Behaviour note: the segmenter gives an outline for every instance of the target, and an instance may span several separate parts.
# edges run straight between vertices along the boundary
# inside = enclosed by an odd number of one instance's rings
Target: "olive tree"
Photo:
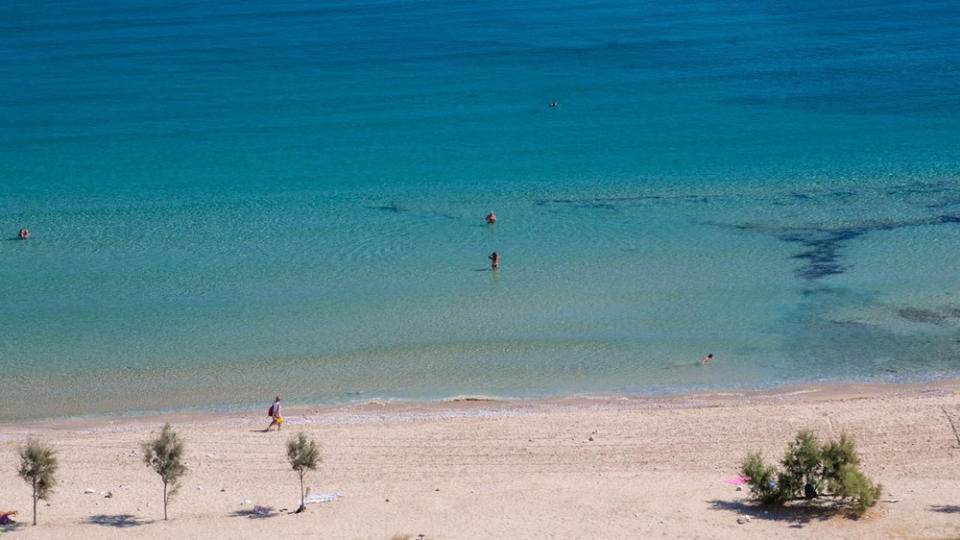
[[[187,472],[187,468],[183,461],[184,444],[182,439],[172,428],[168,422],[163,427],[161,432],[157,438],[141,443],[144,454],[144,463],[159,475],[163,483],[163,494],[164,520],[167,520],[167,508],[170,498],[176,493],[180,486],[180,480]]]
[[[300,499],[301,503],[297,511],[298,512],[305,510],[305,495],[303,479],[307,471],[316,470],[318,465],[321,460],[319,453],[319,449],[315,441],[307,439],[306,435],[302,431],[294,438],[289,440],[287,444],[287,456],[293,470],[298,474],[300,482]]]
[[[37,525],[37,500],[47,500],[52,493],[52,488],[55,482],[55,475],[58,465],[54,450],[36,439],[29,439],[23,446],[19,448],[20,464],[18,471],[19,476],[32,487],[33,512],[33,525]]]

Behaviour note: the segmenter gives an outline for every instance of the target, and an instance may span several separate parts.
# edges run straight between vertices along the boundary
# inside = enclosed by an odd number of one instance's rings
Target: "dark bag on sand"
[[[274,408],[273,405],[271,405],[268,410],[267,416],[272,417],[273,415]]]

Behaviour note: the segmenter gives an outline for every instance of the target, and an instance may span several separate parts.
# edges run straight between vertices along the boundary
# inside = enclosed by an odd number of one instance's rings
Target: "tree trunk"
[[[167,499],[168,501],[167,492],[167,484],[168,483],[164,482],[163,487],[163,494],[164,516],[164,520],[167,520]]]
[[[301,496],[301,503],[300,508],[305,508],[305,496],[303,484],[303,472],[300,473]]]
[[[37,481],[36,476],[33,480],[33,526],[37,526]]]

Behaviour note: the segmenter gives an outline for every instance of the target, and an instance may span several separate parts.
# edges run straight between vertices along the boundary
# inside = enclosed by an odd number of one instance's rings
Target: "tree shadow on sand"
[[[930,510],[935,512],[946,513],[960,513],[960,506],[956,505],[930,505]]]
[[[229,514],[233,517],[247,517],[251,519],[263,519],[277,516],[279,513],[275,512],[273,507],[255,506],[254,508],[247,510],[239,510]]]
[[[740,515],[748,516],[752,519],[758,519],[791,523],[790,528],[800,528],[814,521],[825,521],[837,516],[842,516],[852,520],[859,517],[849,504],[839,500],[828,500],[798,501],[782,506],[765,505],[760,503],[749,501],[730,501],[714,500],[709,502],[714,510],[732,511]]]
[[[83,523],[120,528],[128,528],[148,524],[153,522],[152,520],[148,521],[144,521],[137,517],[129,514],[124,514],[108,515],[103,514],[90,516]]]
[[[4,525],[0,525],[0,533],[6,533],[16,531],[26,526],[26,523],[22,522],[12,521],[9,523]]]

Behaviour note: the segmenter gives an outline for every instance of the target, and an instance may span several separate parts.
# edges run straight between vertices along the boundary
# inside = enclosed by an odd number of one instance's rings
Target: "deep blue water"
[[[248,406],[282,392],[290,403],[328,403],[377,398],[435,399],[462,394],[533,396],[582,392],[657,393],[831,380],[899,381],[957,376],[960,369],[960,190],[960,5],[954,2],[615,2],[605,2],[135,2],[5,2],[0,7],[0,367],[0,420],[84,414]],[[489,252],[503,254],[501,271],[489,272]],[[717,355],[712,368],[695,367],[707,351]],[[494,228],[482,223],[491,208],[501,218]],[[15,240],[20,227],[30,228],[30,240]]]

